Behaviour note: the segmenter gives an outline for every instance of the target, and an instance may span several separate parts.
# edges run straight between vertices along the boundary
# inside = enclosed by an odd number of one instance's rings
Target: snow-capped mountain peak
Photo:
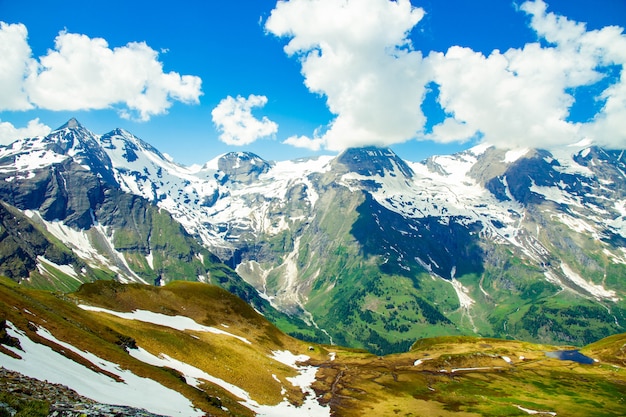
[[[119,148],[123,151],[122,156],[126,162],[131,163],[138,159],[138,152],[140,152],[150,156],[150,159],[157,161],[159,163],[167,163],[172,161],[155,148],[146,142],[135,136],[129,132],[123,129],[116,129],[103,135],[99,138],[102,146],[112,151]],[[120,158],[119,163],[123,162]]]
[[[234,182],[249,183],[258,179],[259,175],[266,173],[270,170],[271,164],[254,153],[246,152],[231,152],[223,155],[218,159],[217,164],[218,169],[224,173],[223,181],[229,180]]]
[[[384,177],[386,175],[397,176],[401,176],[405,178],[412,178],[413,172],[409,165],[395,154],[390,148],[366,147],[363,148],[350,148],[344,151],[337,157],[336,161],[346,166],[349,171],[360,175]]]

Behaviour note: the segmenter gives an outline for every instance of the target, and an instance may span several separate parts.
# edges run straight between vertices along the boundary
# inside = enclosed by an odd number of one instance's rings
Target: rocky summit
[[[36,407],[48,416],[53,417],[117,417],[121,416],[144,417],[165,417],[150,413],[144,410],[126,406],[120,406],[98,403],[80,395],[68,387],[60,384],[56,384],[28,377],[22,374],[0,367],[0,387],[5,396],[11,399],[11,404],[0,400],[0,413],[5,412],[1,415],[16,415],[24,410],[28,409],[34,414],[32,409]]]

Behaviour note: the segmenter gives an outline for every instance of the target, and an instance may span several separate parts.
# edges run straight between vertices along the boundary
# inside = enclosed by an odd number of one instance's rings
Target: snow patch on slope
[[[105,227],[97,223],[90,230],[77,230],[58,221],[45,221],[37,211],[25,210],[24,214],[28,217],[41,224],[56,238],[58,239],[90,266],[96,268],[107,268],[119,274],[118,277],[121,282],[138,282],[148,284],[145,280],[134,273],[128,264],[123,254],[115,249],[113,242],[113,237],[111,237]],[[102,255],[102,247],[98,248],[95,243],[97,240],[100,246],[105,245],[105,252],[111,257],[108,258]]]
[[[190,318],[183,316],[170,316],[145,310],[136,310],[129,313],[110,310],[98,307],[80,304],[78,306],[84,310],[90,311],[107,313],[128,320],[135,320],[158,325],[172,328],[176,330],[184,331],[187,330],[205,332],[233,337],[247,344],[251,344],[251,342],[245,338],[213,327],[202,325]]]
[[[38,262],[37,267],[40,273],[45,274],[50,274],[54,275],[54,271],[49,271],[49,267],[56,269],[67,275],[71,277],[80,283],[82,283],[72,265],[60,265],[53,262],[40,255],[37,258]]]
[[[575,207],[582,208],[585,206],[580,202],[578,197],[574,197],[569,193],[568,193],[561,188],[556,187],[540,186],[533,183],[530,188],[530,191],[544,196],[548,200],[553,201],[558,204],[563,204]]]
[[[204,380],[219,386],[236,396],[242,399],[245,403],[252,401],[248,393],[244,390],[219,378],[213,376],[205,372],[198,368],[186,363],[173,358],[165,354],[154,355],[139,346],[138,349],[133,349],[129,350],[129,354],[136,359],[148,364],[160,367],[166,367],[177,370],[183,374],[188,383],[200,389],[202,384],[200,380]]]
[[[587,281],[575,272],[566,264],[562,262],[560,265],[562,271],[567,279],[590,294],[598,300],[609,300],[615,302],[620,301],[616,294],[614,290],[608,290],[602,286]]]
[[[461,284],[460,280],[453,278],[449,281],[445,280],[450,283],[454,289],[457,296],[459,300],[460,306],[463,309],[469,310],[475,302],[469,295],[469,290]]]
[[[328,172],[331,168],[330,162],[333,158],[329,156],[317,157],[319,158],[277,162],[267,173],[260,175],[259,179],[267,183],[267,190],[272,192],[264,195],[280,199],[285,199],[284,193],[294,182],[299,181],[306,186],[307,199],[311,207],[314,206],[319,197],[309,177],[313,173],[321,173]]]
[[[0,363],[6,368],[34,378],[68,386],[84,396],[102,403],[128,406],[146,409],[150,412],[163,415],[189,417],[205,415],[195,409],[190,401],[179,393],[163,386],[151,379],[140,377],[127,370],[122,369],[119,365],[106,360],[88,352],[82,351],[69,344],[57,339],[45,329],[39,328],[37,332],[38,335],[75,353],[101,368],[119,377],[124,382],[119,382],[106,375],[94,371],[65,357],[47,346],[34,342],[11,323],[7,321],[7,333],[11,336],[19,339],[22,350],[5,346],[23,359],[16,359],[0,352]]]
[[[34,176],[33,171],[39,170],[47,167],[51,165],[61,163],[69,157],[45,148],[50,144],[42,137],[17,141],[7,147],[0,147],[0,159],[13,158],[13,165],[6,164],[1,168],[0,172],[5,173],[16,172],[29,173]]]
[[[137,350],[131,350],[130,354],[135,358],[149,364],[162,367],[167,367],[180,371],[190,383],[198,388],[201,384],[200,380],[204,380],[219,386],[241,399],[240,403],[254,411],[257,416],[270,417],[300,416],[307,417],[330,417],[330,408],[320,405],[311,386],[315,379],[317,368],[312,366],[297,366],[296,361],[304,361],[310,358],[305,355],[294,355],[288,351],[274,352],[271,358],[298,370],[299,376],[287,378],[295,387],[299,387],[307,395],[301,407],[296,407],[286,399],[276,405],[262,405],[252,399],[248,392],[237,386],[221,379],[213,376],[198,368],[164,354],[155,355],[141,348]]]
[[[505,153],[505,156],[503,162],[508,163],[512,163],[516,161],[524,156],[529,152],[529,148],[521,148],[523,149],[518,149],[510,150]]]

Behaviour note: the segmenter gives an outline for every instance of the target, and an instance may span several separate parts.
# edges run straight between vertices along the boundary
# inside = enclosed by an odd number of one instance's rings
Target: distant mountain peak
[[[232,160],[251,161],[251,163],[264,162],[262,158],[256,154],[252,152],[246,151],[234,151],[223,154],[220,159],[227,160]]]
[[[84,129],[84,128],[76,118],[73,117],[70,119],[64,124],[55,130],[72,129]]]
[[[398,156],[391,149],[372,146],[357,148],[349,148],[344,151],[337,157],[337,161],[345,166],[350,170],[359,174],[368,176],[377,175],[383,177],[388,173],[392,175],[396,175],[396,171],[398,171],[407,178],[413,177],[414,173],[407,163]]]
[[[268,172],[271,166],[271,164],[252,152],[229,152],[220,157],[218,161],[218,169],[222,171],[230,180],[245,183],[257,179],[259,175]]]

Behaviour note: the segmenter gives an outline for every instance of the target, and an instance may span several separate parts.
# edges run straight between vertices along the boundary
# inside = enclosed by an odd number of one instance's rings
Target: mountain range
[[[624,151],[581,145],[554,150],[528,149],[502,150],[484,144],[454,155],[435,156],[421,162],[407,162],[389,149],[372,147],[348,149],[338,155],[274,162],[246,152],[227,153],[201,166],[181,166],[133,134],[120,129],[98,136],[73,119],[45,137],[26,138],[0,148],[0,273],[26,286],[70,292],[87,282],[103,279],[161,285],[180,280],[217,284],[244,299],[289,334],[311,341],[362,348],[378,354],[407,351],[418,338],[446,335],[474,335],[531,341],[539,343],[585,345],[625,330],[626,316],[626,159]]]

